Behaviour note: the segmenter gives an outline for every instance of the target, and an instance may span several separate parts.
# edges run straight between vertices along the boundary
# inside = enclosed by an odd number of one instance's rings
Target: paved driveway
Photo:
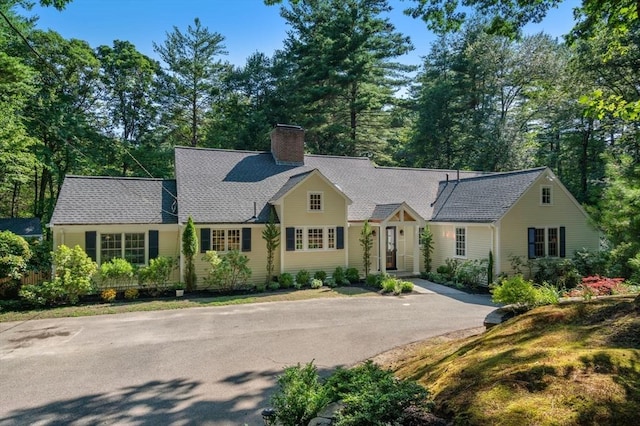
[[[42,320],[0,324],[0,425],[49,424],[124,424],[147,425],[171,424],[252,425],[261,424],[260,410],[269,405],[269,398],[275,388],[275,378],[286,366],[314,361],[321,372],[328,372],[339,366],[347,366],[397,346],[456,330],[480,326],[485,316],[494,308],[487,297],[468,295],[428,284],[420,293],[401,297],[371,297],[346,299],[327,299],[124,314],[91,317]]]

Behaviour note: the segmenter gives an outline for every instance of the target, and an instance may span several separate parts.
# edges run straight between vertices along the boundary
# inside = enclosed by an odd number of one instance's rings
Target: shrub
[[[533,277],[536,283],[552,283],[558,288],[570,289],[576,287],[581,281],[581,277],[572,260],[568,259],[546,258],[541,258],[536,260],[537,270]]]
[[[40,284],[26,285],[22,286],[19,292],[19,295],[29,306],[40,307],[57,304],[64,303],[64,288],[61,286],[59,281],[55,280],[51,282],[44,282]]]
[[[314,279],[311,280],[311,288],[314,289],[318,289],[322,287],[323,286],[323,282],[319,279],[314,278]]]
[[[456,270],[454,277],[456,281],[465,285],[465,286],[473,288],[487,283],[487,267],[488,261],[485,259],[479,260],[476,259],[472,260],[466,260],[458,264]]]
[[[337,285],[343,284],[343,282],[347,281],[345,270],[343,267],[339,266],[334,270],[332,277],[335,283],[339,284]]]
[[[327,276],[326,272],[322,271],[316,271],[314,274],[314,279],[317,279],[323,282],[325,281]]]
[[[124,295],[125,299],[129,300],[133,300],[138,298],[139,296],[139,290],[135,288],[129,288],[124,291]]]
[[[435,283],[443,284],[447,282],[448,280],[446,276],[440,273],[436,272],[435,273],[431,272],[426,274],[426,279]]]
[[[537,293],[533,282],[525,279],[522,275],[519,274],[502,280],[499,285],[492,288],[492,299],[495,303],[506,304],[514,304],[529,307],[535,306],[537,299]]]
[[[311,278],[310,274],[306,269],[305,271],[304,269],[299,271],[296,275],[296,282],[302,286],[307,286],[309,283]]]
[[[32,255],[28,242],[23,237],[16,235],[9,231],[0,231],[0,278],[9,277],[13,279],[20,279],[27,268],[30,259]]]
[[[556,304],[559,302],[560,294],[559,290],[553,285],[548,283],[544,283],[536,287],[537,293],[536,297],[537,299],[536,303],[539,305],[545,305]]]
[[[320,380],[316,367],[311,362],[302,367],[298,364],[297,366],[286,368],[284,372],[277,380],[278,389],[270,401],[275,409],[277,423],[283,426],[295,426],[308,424],[310,420],[316,416],[319,411],[330,402],[327,393]]]
[[[275,281],[271,281],[268,285],[269,290],[274,291],[278,290],[280,287],[280,283]]]
[[[101,264],[99,271],[100,283],[102,287],[107,287],[111,288],[123,286],[127,286],[130,282],[134,274],[134,268],[127,260],[120,258],[114,258],[109,261]]]
[[[281,287],[285,289],[290,288],[293,286],[294,282],[294,278],[292,274],[285,272],[280,275],[278,282],[279,281]]]
[[[109,303],[113,302],[116,298],[117,293],[115,289],[111,288],[102,291],[100,294],[101,299],[105,302]]]
[[[441,265],[437,267],[436,272],[437,273],[441,275],[449,276],[451,273],[451,271],[447,265]]]
[[[401,288],[401,292],[404,293],[408,293],[412,292],[414,288],[414,284],[412,282],[406,281],[404,281],[400,283]]]
[[[161,256],[154,259],[151,259],[148,267],[142,268],[139,272],[139,279],[141,284],[145,286],[149,283],[151,291],[163,291],[169,288],[169,281],[172,271],[176,266],[174,260],[169,257]]]
[[[395,278],[391,277],[386,277],[388,278],[383,279],[381,283],[382,292],[385,293],[392,293],[396,290],[397,281]]]
[[[296,290],[300,290],[302,288],[302,284],[297,282],[298,281],[294,281],[293,286]]]
[[[338,286],[338,284],[333,277],[329,277],[331,278],[327,278],[324,283],[325,285],[331,288],[334,288]]]
[[[586,300],[589,300],[593,297],[628,293],[629,290],[624,283],[624,278],[609,278],[596,275],[596,276],[584,277],[581,284],[576,288],[565,295],[569,297],[582,297]]]
[[[404,424],[402,421],[405,415],[405,411],[411,407],[427,412],[433,405],[429,398],[429,394],[427,390],[415,382],[396,379],[391,371],[382,369],[371,361],[351,369],[338,368],[334,374],[328,378],[325,385],[327,397],[331,401],[340,401],[344,402],[344,407],[338,415],[336,425],[347,426],[372,425],[395,425]]]
[[[265,291],[267,287],[267,284],[262,282],[261,283],[257,283],[255,287],[256,291],[261,293]]]
[[[238,250],[233,250],[219,257],[216,251],[207,251],[204,258],[210,265],[210,270],[205,282],[215,290],[220,291],[233,291],[247,288],[247,282],[251,275],[252,271],[247,265],[249,260],[247,256],[243,255]]]
[[[579,274],[585,277],[597,275],[603,275],[607,272],[607,268],[609,260],[607,252],[599,251],[593,251],[583,248],[575,252],[573,258],[573,263]]]
[[[195,271],[194,258],[198,250],[198,241],[195,226],[192,218],[190,215],[182,235],[182,253],[184,254],[185,276],[186,286],[188,291],[192,291],[196,289],[197,280],[197,276]]]
[[[346,273],[346,279],[352,284],[360,282],[360,276],[359,272],[357,268],[349,267],[351,268],[347,268]]]

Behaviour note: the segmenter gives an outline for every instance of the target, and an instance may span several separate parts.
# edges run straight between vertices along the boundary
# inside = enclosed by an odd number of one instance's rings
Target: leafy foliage
[[[274,260],[275,250],[280,246],[280,231],[275,222],[275,214],[272,209],[270,213],[269,222],[265,226],[262,232],[262,238],[266,241],[267,257],[267,264],[266,262],[267,275],[266,282],[269,283],[272,281],[274,268]]]
[[[276,419],[278,423],[284,426],[296,426],[306,424],[329,402],[327,392],[320,380],[317,370],[313,363],[309,363],[304,366],[299,365],[286,368],[283,374],[279,376],[277,381],[278,387],[276,394],[272,397],[271,401],[276,411]]]
[[[219,257],[216,251],[206,251],[204,258],[210,265],[210,269],[207,277],[205,281],[211,288],[217,291],[232,291],[246,289],[248,288],[248,280],[251,276],[252,272],[248,265],[249,260],[247,256],[243,255],[238,250],[232,250]]]
[[[557,303],[559,296],[557,288],[551,285],[546,284],[541,286],[537,286],[531,281],[525,279],[519,274],[508,278],[503,278],[500,284],[492,286],[492,300],[496,303],[521,306],[526,308],[530,308],[541,305]]]
[[[15,279],[19,279],[26,270],[30,259],[32,255],[29,244],[24,238],[14,234],[9,231],[0,231],[0,278],[9,277]]]
[[[134,268],[127,260],[120,258],[112,258],[110,261],[102,263],[99,268],[100,286],[105,287],[128,286],[134,274]]]
[[[280,275],[278,282],[279,282],[281,287],[286,289],[292,287],[294,283],[294,278],[292,274],[290,273],[285,272]]]
[[[421,250],[423,257],[425,272],[431,272],[432,264],[431,266],[432,259],[432,255],[434,248],[433,235],[429,227],[425,226],[420,236]]]
[[[365,219],[360,235],[359,241],[363,251],[363,262],[365,275],[365,279],[369,276],[369,272],[371,267],[371,251],[373,247],[373,238],[371,226],[369,224]]]
[[[185,257],[185,276],[184,278],[186,283],[187,291],[192,291],[196,289],[197,278],[195,270],[194,259],[198,249],[198,241],[194,224],[192,218],[189,216],[188,220],[182,235],[182,252]]]
[[[295,280],[298,285],[302,286],[305,286],[309,284],[311,279],[311,275],[308,271],[303,269],[297,272]]]
[[[346,277],[346,278],[349,282],[350,283],[352,284],[360,282],[360,275],[358,269],[353,267],[348,267],[345,273]]]
[[[150,260],[148,266],[139,271],[139,275],[140,281],[143,286],[147,287],[156,292],[166,290],[169,286],[169,281],[172,273],[177,265],[173,258],[164,256],[160,256]]]

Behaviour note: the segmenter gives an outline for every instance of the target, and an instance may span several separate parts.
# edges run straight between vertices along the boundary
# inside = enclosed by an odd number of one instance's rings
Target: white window
[[[551,205],[552,203],[552,190],[551,186],[542,186],[541,189],[541,204],[544,205]]]
[[[212,229],[211,238],[211,249],[217,252],[224,252],[234,250],[240,250],[241,246],[241,233],[240,229]]]
[[[321,192],[309,192],[308,195],[308,209],[309,211],[318,212],[323,210],[323,193]]]
[[[534,254],[535,258],[546,257],[544,256],[553,257],[558,257],[560,254],[559,249],[560,247],[559,228],[554,227],[552,228],[535,228],[534,237]]]
[[[455,228],[455,253],[456,257],[466,257],[466,228]]]
[[[145,263],[145,233],[106,233],[100,235],[100,263],[108,262],[114,258],[122,258],[135,265],[141,265]]]
[[[295,251],[316,250],[334,250],[337,246],[337,232],[335,227],[302,227],[298,228],[295,228]]]
[[[295,249],[298,250],[303,250],[304,248],[304,238],[303,229],[301,228],[296,228],[295,233]]]

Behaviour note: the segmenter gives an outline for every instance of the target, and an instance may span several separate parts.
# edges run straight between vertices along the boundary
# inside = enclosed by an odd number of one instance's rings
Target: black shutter
[[[200,252],[203,253],[211,249],[211,233],[210,228],[201,228],[200,235],[201,247]]]
[[[242,252],[250,252],[251,250],[251,228],[242,228]]]
[[[157,258],[159,254],[159,231],[155,230],[149,230],[149,260]]]
[[[286,250],[289,251],[295,251],[295,228],[293,227],[287,227],[286,230]]]
[[[563,225],[560,229],[559,241],[560,247],[560,257],[562,258],[566,257],[566,247],[565,242],[566,230],[564,226]]]
[[[337,227],[336,230],[336,234],[337,238],[336,243],[336,248],[339,249],[344,249],[344,227]]]
[[[534,259],[535,257],[535,228],[528,228],[528,258],[530,259]]]
[[[96,250],[97,231],[86,231],[85,234],[85,252],[95,263],[96,259],[97,249]]]

